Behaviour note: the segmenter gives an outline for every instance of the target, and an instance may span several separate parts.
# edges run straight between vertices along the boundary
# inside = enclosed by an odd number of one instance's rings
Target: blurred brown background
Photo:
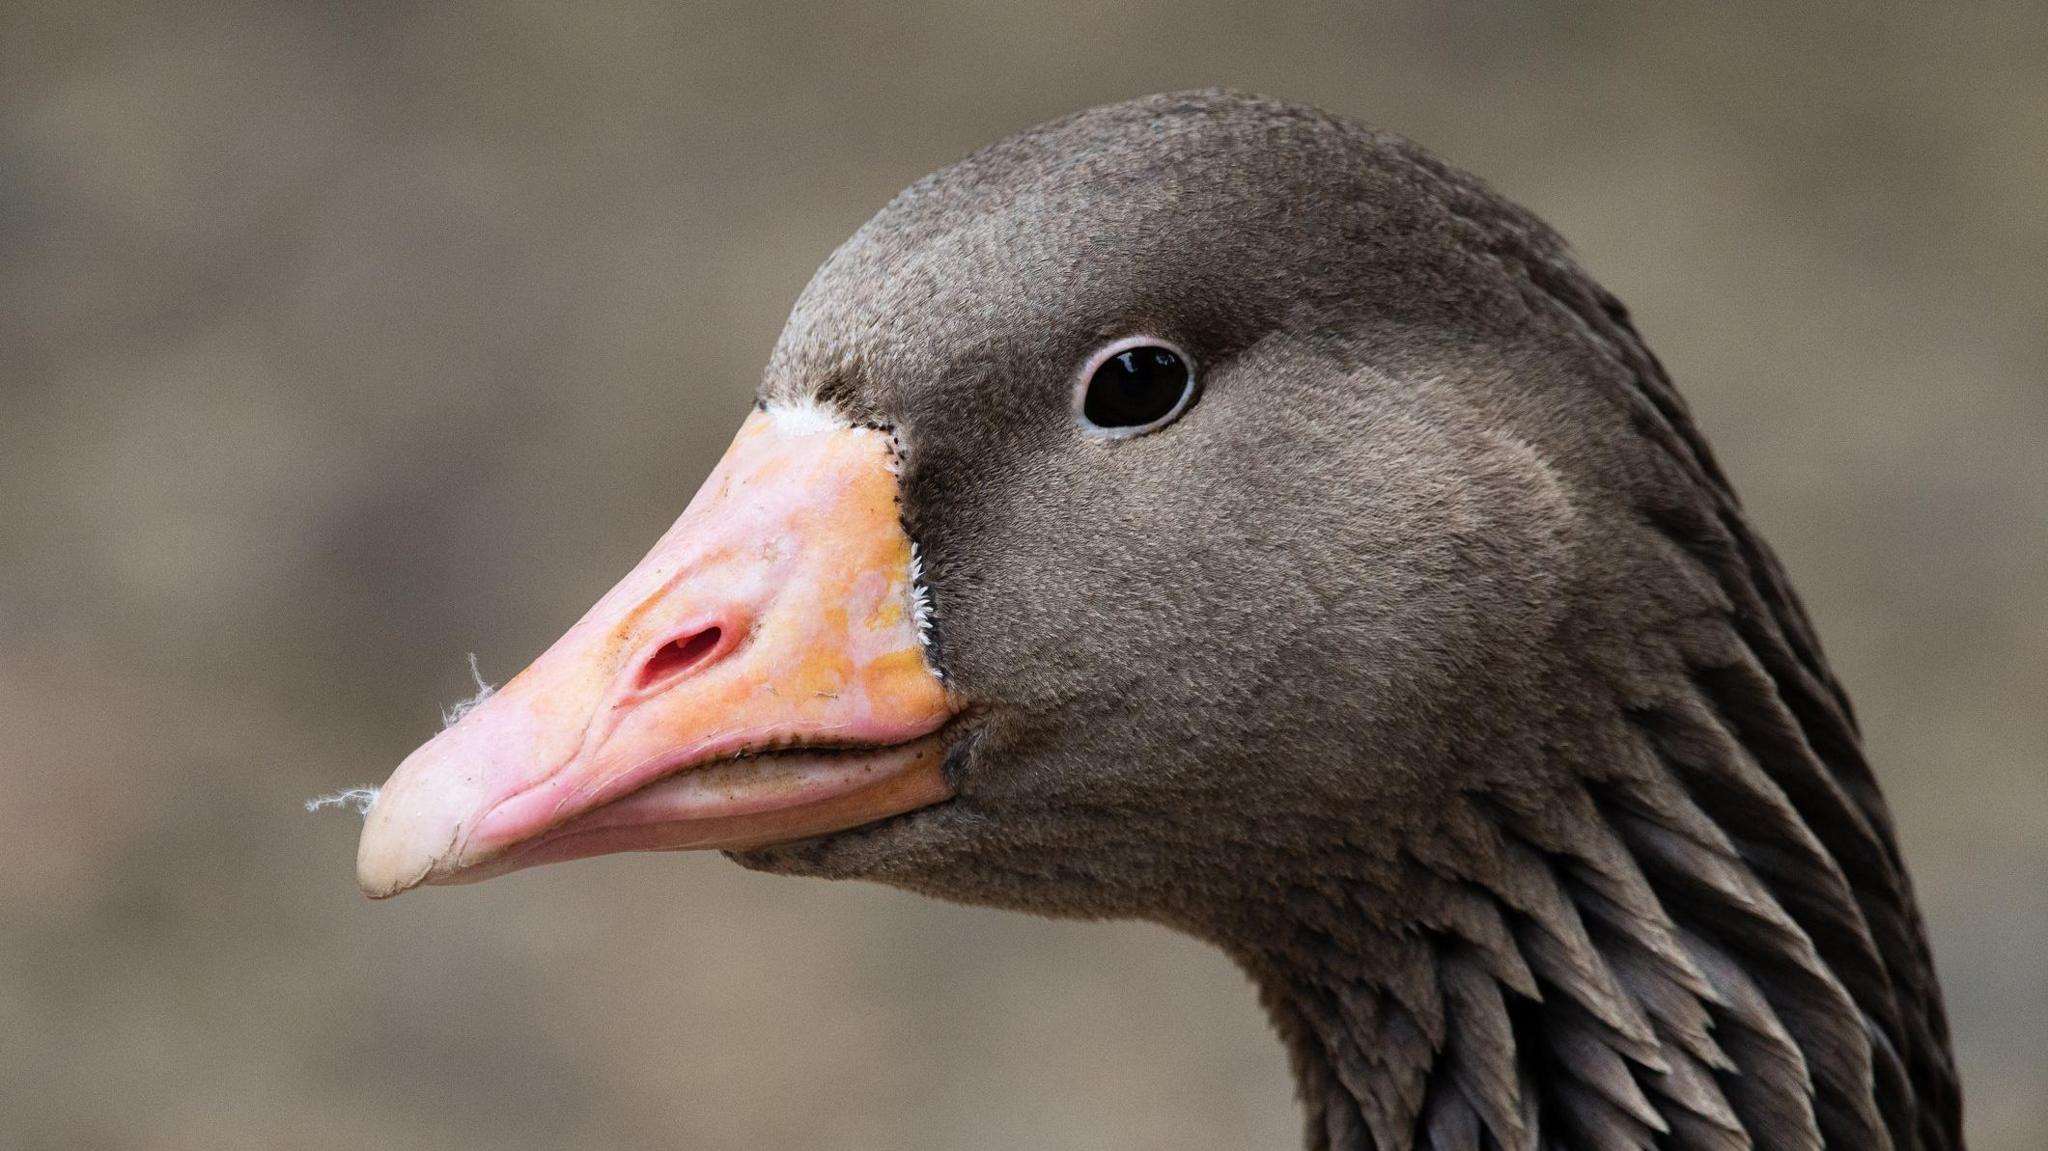
[[[928,903],[884,890],[754,877],[714,857],[614,858],[371,906],[353,888],[354,814],[304,815],[305,796],[382,777],[469,688],[464,653],[501,681],[563,629],[678,512],[736,423],[788,305],[817,261],[900,185],[982,143],[1074,108],[1155,90],[1221,84],[1302,99],[1410,133],[1549,217],[1636,312],[1815,611],[1894,803],[1946,977],[1978,1151],[2040,1148],[2048,1122],[2048,29],[2040,5],[1721,5],[1683,15],[1615,2],[1513,6],[1109,2],[123,4],[13,0],[0,4],[0,1148],[1283,1148],[1297,1139],[1283,1063],[1245,984],[1220,958],[1151,927],[1055,924]]]

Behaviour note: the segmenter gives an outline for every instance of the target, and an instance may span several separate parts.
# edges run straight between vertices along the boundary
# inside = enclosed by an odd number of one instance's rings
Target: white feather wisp
[[[327,809],[353,808],[358,815],[366,815],[380,794],[377,787],[359,786],[317,796],[304,801],[303,807],[309,814]],[[482,678],[476,654],[469,653],[468,666],[477,690],[475,694],[442,709],[442,718],[444,730],[455,725],[467,714],[486,700],[495,692],[496,687]]]

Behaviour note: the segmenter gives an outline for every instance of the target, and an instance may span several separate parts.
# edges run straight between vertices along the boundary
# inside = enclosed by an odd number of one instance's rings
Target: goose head
[[[1215,943],[1251,973],[1294,1060],[1314,1147],[1952,1146],[1954,1081],[1916,913],[1847,706],[1775,561],[1750,529],[1685,408],[1625,315],[1541,222],[1406,141],[1294,105],[1209,91],[1090,110],[1002,142],[910,186],[827,260],[797,301],[733,448],[649,555],[533,665],[406,760],[369,810],[357,871],[373,897],[609,851],[715,848],[764,871],[881,881],[940,897],[1061,916],[1149,918]]]

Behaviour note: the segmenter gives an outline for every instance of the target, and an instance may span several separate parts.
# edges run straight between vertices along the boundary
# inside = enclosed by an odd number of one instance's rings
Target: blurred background
[[[817,262],[902,184],[992,139],[1083,106],[1163,89],[1225,84],[1303,100],[1411,134],[1548,217],[1635,311],[1815,613],[1896,811],[1945,975],[1977,1151],[2038,1149],[2048,1128],[2048,16],[2039,5],[1284,4],[1110,0],[930,2],[112,3],[0,2],[0,1148],[1226,1148],[1295,1146],[1297,1123],[1280,1054],[1243,980],[1220,958],[1153,927],[1049,923],[928,903],[884,889],[756,877],[712,856],[608,859],[370,906],[353,887],[354,813],[304,814],[306,796],[381,778],[470,688],[465,653],[501,682],[565,628],[668,525],[731,434],[789,304]]]

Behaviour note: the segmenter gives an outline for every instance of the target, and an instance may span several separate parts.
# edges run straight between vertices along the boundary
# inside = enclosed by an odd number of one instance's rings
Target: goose
[[[719,849],[749,869],[881,882],[939,898],[1051,916],[1148,919],[1213,944],[1247,972],[1291,1061],[1311,1149],[1960,1149],[1960,1094],[1925,932],[1851,707],[1781,566],[1748,521],[1681,397],[1628,318],[1547,225],[1409,141],[1311,108],[1239,93],[1163,94],[1081,112],[990,146],[902,191],[826,260],[797,300],[732,447],[649,554],[537,661],[408,757],[370,803],[358,851],[358,882],[372,898],[608,852]]]

